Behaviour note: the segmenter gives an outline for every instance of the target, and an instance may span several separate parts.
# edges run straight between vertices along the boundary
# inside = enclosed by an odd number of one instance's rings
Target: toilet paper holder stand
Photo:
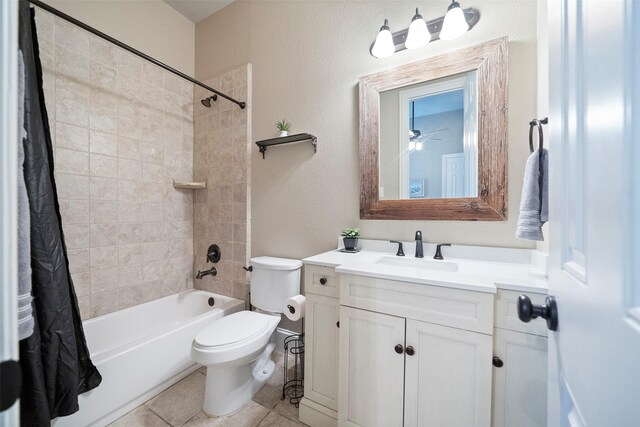
[[[302,327],[303,333],[291,335],[284,339],[284,379],[281,400],[285,400],[288,397],[291,404],[293,403],[297,409],[304,393],[304,318],[302,318]],[[288,304],[287,309],[293,314],[296,310]],[[290,354],[292,357],[292,372],[289,372]]]

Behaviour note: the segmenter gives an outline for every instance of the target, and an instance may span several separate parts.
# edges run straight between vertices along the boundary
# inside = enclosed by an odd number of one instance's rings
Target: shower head
[[[216,101],[218,97],[216,94],[213,95],[207,98],[201,100],[202,105],[208,108],[212,107],[211,106],[211,101]]]

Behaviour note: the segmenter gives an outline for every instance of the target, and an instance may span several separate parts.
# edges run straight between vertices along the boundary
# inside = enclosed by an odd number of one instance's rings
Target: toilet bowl
[[[299,293],[301,261],[268,257],[258,257],[251,260],[253,270],[251,280],[251,301],[253,306],[267,312],[242,311],[221,318],[212,322],[199,331],[192,343],[191,355],[193,360],[207,367],[205,395],[203,407],[204,412],[212,416],[222,416],[235,412],[251,399],[255,394],[271,377],[275,369],[271,356],[275,348],[275,330],[278,324],[286,299]]]

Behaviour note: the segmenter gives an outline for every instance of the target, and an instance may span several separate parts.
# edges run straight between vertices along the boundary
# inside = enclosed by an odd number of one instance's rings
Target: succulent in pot
[[[287,122],[284,118],[283,120],[276,123],[276,127],[280,134],[279,136],[282,137],[287,136],[291,126],[291,123]]]
[[[356,250],[359,236],[360,236],[360,230],[357,228],[347,228],[342,231],[341,236],[343,237],[343,241],[345,249],[349,251],[353,251]]]

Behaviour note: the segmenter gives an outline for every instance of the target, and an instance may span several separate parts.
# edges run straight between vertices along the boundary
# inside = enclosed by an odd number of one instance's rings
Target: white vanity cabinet
[[[305,354],[304,397],[300,404],[299,419],[303,422],[314,427],[332,427],[337,425],[338,394],[339,322],[339,306],[337,282],[337,277],[333,268],[313,265],[305,265],[304,281],[306,297],[305,332]]]
[[[538,319],[529,323],[522,323],[517,316],[517,298],[522,292],[498,290],[496,301],[496,313],[494,335],[494,353],[492,427],[518,426],[523,427],[537,427],[546,426],[547,406],[547,332],[545,321]],[[546,295],[526,292],[534,304],[543,304]]]
[[[386,280],[345,274],[340,276],[340,352],[340,392],[338,418],[340,426],[432,426],[489,427],[491,418],[492,340],[493,294]]]

